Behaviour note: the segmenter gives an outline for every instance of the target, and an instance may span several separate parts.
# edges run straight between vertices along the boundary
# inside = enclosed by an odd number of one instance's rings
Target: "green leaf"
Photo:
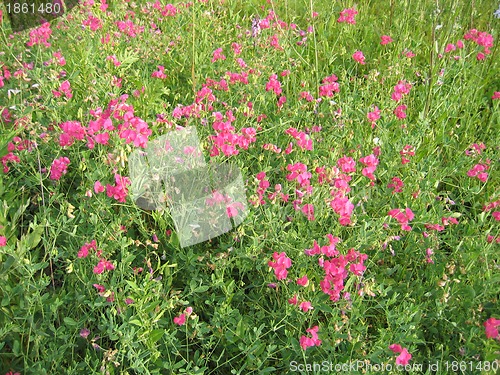
[[[73,319],[69,317],[65,317],[63,320],[66,325],[71,326],[75,326],[79,325],[79,323]]]
[[[160,329],[156,329],[152,331],[151,332],[149,339],[152,344],[156,343],[162,337],[164,333],[164,330]]]

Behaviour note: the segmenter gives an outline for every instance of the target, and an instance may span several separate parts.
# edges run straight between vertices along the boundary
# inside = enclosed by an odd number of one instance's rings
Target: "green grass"
[[[500,319],[499,224],[488,204],[500,201],[499,101],[491,97],[500,90],[497,41],[498,29],[494,1],[361,1],[357,6],[356,24],[338,23],[339,13],[353,3],[320,1],[214,1],[174,4],[178,13],[164,16],[148,2],[111,2],[107,12],[83,3],[50,23],[49,48],[41,44],[27,46],[31,30],[13,34],[4,9],[0,53],[0,153],[9,170],[0,171],[0,240],[5,237],[7,246],[0,246],[0,373],[43,374],[247,374],[330,373],[358,362],[353,373],[376,373],[376,364],[386,373],[399,373],[390,345],[399,344],[411,354],[409,374],[497,373],[500,348],[498,339],[487,337],[484,324],[490,318]],[[137,147],[118,136],[125,112],[148,123],[149,141],[180,126],[196,126],[207,161],[235,163],[243,173],[249,208],[245,221],[228,234],[182,249],[169,211],[142,211],[129,195],[123,202],[93,190],[95,181],[115,186],[115,175],[128,176],[128,157]],[[367,256],[364,273],[354,274],[347,265],[339,300],[331,300],[320,285],[325,275],[318,255],[308,256],[304,250],[328,244],[327,233],[340,238],[336,248],[343,257],[352,249]],[[217,111],[227,117],[233,111],[235,134],[246,128],[257,129],[256,140],[234,155],[210,156],[217,133],[212,126]],[[108,143],[88,147],[89,129],[102,112],[118,107]],[[336,180],[343,179],[351,189],[344,194],[354,206],[349,225],[342,225],[331,204],[337,191]],[[307,91],[318,100],[323,78],[336,74],[340,91],[317,102],[300,99],[300,92]],[[66,146],[60,146],[61,123],[79,121],[87,135]],[[495,41],[482,62],[475,57],[485,48],[463,37],[473,28],[492,36]],[[285,252],[292,264],[285,279],[279,281],[269,264],[274,253]],[[307,165],[312,193],[288,176],[293,163]],[[271,10],[282,23],[263,28],[255,39],[250,36],[253,17],[266,18]],[[62,156],[70,159],[66,172],[59,180],[50,179],[51,163]],[[388,211],[409,208],[414,214],[407,232]],[[215,100],[196,100],[203,85],[226,79],[227,92],[209,84]],[[374,153],[379,161],[372,181],[361,171],[366,167],[359,159]],[[277,96],[265,86],[275,73],[287,102],[279,109]],[[300,338],[316,325],[321,344],[303,349]],[[411,82],[411,90],[397,103],[390,97],[399,81]],[[313,141],[313,150],[302,149],[289,132],[292,127]],[[356,172],[338,173],[338,159],[348,155],[356,162]],[[101,253],[78,258],[80,248],[94,239]],[[466,175],[478,163],[488,167],[486,181]],[[304,192],[299,208],[312,203],[315,219],[311,221],[293,203]],[[259,205],[259,172],[265,172],[269,184]],[[226,72],[248,73],[248,84],[232,82]],[[98,274],[93,271],[101,258],[111,262],[115,268]],[[382,112],[373,129],[366,116],[376,105]],[[178,117],[175,108],[195,104],[192,115]],[[450,217],[459,221],[438,231],[429,228]],[[194,310],[180,327],[173,321],[190,306]],[[289,199],[268,198],[278,183]],[[404,165],[400,151],[409,144],[415,152]],[[125,20],[133,21],[136,36],[118,28]],[[399,104],[407,105],[406,119],[398,119],[393,112]],[[404,183],[398,194],[387,186],[396,176]],[[445,54],[446,45],[462,40],[465,47]],[[215,49],[222,48],[226,59],[211,62]],[[351,55],[362,50],[367,64],[356,63]],[[59,86],[68,80],[72,96],[65,95]],[[480,153],[465,152],[481,142],[486,146]],[[380,35],[390,35],[394,42],[380,46]],[[309,301],[314,309],[304,313],[298,304]],[[99,29],[91,31],[92,16],[101,20]],[[151,77],[163,65],[166,79]],[[232,42],[242,45],[241,55],[232,52]],[[309,285],[297,285],[296,280],[307,274]],[[65,57],[65,66],[57,65],[57,50]],[[278,154],[263,148],[267,143],[282,150]],[[269,45],[275,34],[281,49]],[[426,249],[433,249],[432,262],[427,262]],[[236,59],[241,57],[248,66],[242,69]],[[109,57],[114,55],[121,64],[117,67]],[[298,305],[288,303],[296,294]],[[292,142],[293,152],[284,153]],[[411,50],[416,57],[403,56]]]

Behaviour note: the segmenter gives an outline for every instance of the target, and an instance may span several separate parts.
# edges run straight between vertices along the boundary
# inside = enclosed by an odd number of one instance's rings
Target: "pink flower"
[[[386,45],[393,42],[393,40],[390,36],[386,35],[382,35],[381,37],[381,41],[380,44],[382,45]]]
[[[79,259],[80,258],[84,258],[88,256],[89,252],[89,250],[95,250],[97,249],[96,240],[93,240],[89,243],[85,243],[80,249],[77,255]]]
[[[307,220],[312,221],[316,220],[315,219],[314,214],[314,206],[311,204],[307,204],[302,207],[302,211],[305,216],[306,214]]]
[[[396,359],[396,364],[404,366],[409,364],[410,359],[411,361],[412,355],[408,352],[407,348],[403,348],[401,352],[397,358]]]
[[[500,99],[500,91],[495,91],[493,95],[492,96],[492,100],[496,100]]]
[[[355,17],[358,13],[354,8],[349,8],[342,10],[339,17],[337,20],[338,23],[343,23],[356,24]]]
[[[288,274],[287,269],[291,267],[292,263],[290,258],[287,257],[285,252],[281,252],[281,253],[274,252],[273,255],[274,263],[273,261],[269,261],[268,263],[269,267],[272,267],[278,280],[281,280],[286,279],[287,275]]]
[[[304,275],[304,276],[296,280],[297,284],[297,285],[304,286],[304,287],[308,285],[309,284],[309,280],[307,276],[308,275]]]
[[[131,180],[127,177],[123,177],[119,174],[115,174],[115,186],[108,184],[106,186],[106,193],[108,197],[112,197],[116,200],[123,203],[125,201],[128,194],[128,190],[127,186],[131,184]]]
[[[306,332],[310,333],[312,337],[302,336],[301,336],[300,340],[300,344],[303,350],[305,350],[309,347],[322,345],[321,344],[321,340],[319,340],[317,333],[319,329],[318,325],[313,327],[308,329],[307,328]]]
[[[500,334],[499,336],[498,328],[500,325],[500,319],[496,319],[492,317],[485,321],[484,324],[486,336],[488,338],[493,338],[500,339]]]
[[[288,303],[293,305],[297,305],[298,301],[297,295],[294,295],[292,298],[288,299]]]
[[[98,179],[94,184],[94,192],[96,193],[100,193],[104,191],[105,189],[105,188]]]
[[[363,65],[365,64],[365,57],[361,51],[356,51],[352,56],[354,60]]]
[[[375,175],[374,177],[373,173],[376,169],[377,165],[379,164],[379,160],[377,158],[374,154],[370,154],[370,155],[360,158],[360,162],[366,166],[362,171],[362,174],[366,177],[367,177],[371,180],[375,180]]]
[[[96,266],[94,267],[93,272],[95,274],[102,274],[105,270],[110,271],[114,269],[115,267],[112,263],[107,260],[106,260],[103,258],[101,258]]]
[[[356,172],[356,163],[354,159],[350,157],[348,157],[344,155],[342,158],[338,159],[337,164],[341,169],[344,173],[351,173]]]
[[[305,301],[301,303],[300,302],[299,308],[304,312],[308,312],[310,310],[314,309],[309,301]]]
[[[89,330],[85,328],[82,328],[80,332],[80,336],[85,339],[90,335],[90,330]]]
[[[408,225],[409,221],[413,220],[414,216],[414,215],[410,208],[406,208],[404,212],[400,209],[395,208],[397,209],[393,209],[388,212],[388,216],[390,216],[396,219],[401,225],[401,229],[407,231],[411,231],[412,228]]]
[[[276,95],[280,95],[282,92],[282,90],[280,82],[278,81],[277,76],[276,74],[272,74],[269,79],[269,80],[266,84],[266,88],[265,86],[266,91],[268,91],[273,90]]]
[[[402,180],[397,177],[393,177],[392,179],[392,183],[390,183],[386,186],[389,188],[393,188],[393,194],[396,193],[401,193],[404,186],[404,184]]]
[[[164,67],[160,65],[158,67],[157,65],[158,71],[154,71],[151,76],[151,77],[156,78],[164,79],[168,77],[164,74]]]
[[[219,60],[225,60],[226,58],[226,57],[223,53],[222,54],[223,50],[222,48],[217,48],[213,53],[213,57],[211,61],[213,63]]]
[[[493,218],[497,221],[500,221],[500,211],[496,211],[492,213]]]
[[[401,120],[406,118],[407,116],[405,110],[406,112],[407,106],[405,105],[400,105],[394,110],[394,114],[395,114],[397,118]]]
[[[380,119],[380,113],[381,113],[380,109],[376,106],[374,106],[374,110],[372,112],[368,112],[367,117],[368,119],[371,123],[372,128],[374,128],[376,124],[375,123],[376,120]]]
[[[67,166],[70,164],[70,160],[66,157],[62,157],[54,160],[51,166],[50,175],[50,179],[55,180],[59,180],[62,176],[62,175],[67,173]]]
[[[177,317],[174,317],[173,322],[178,325],[181,326],[185,324],[186,320],[186,315],[187,314],[183,313]]]
[[[7,244],[7,238],[4,236],[0,236],[0,247],[5,247]]]

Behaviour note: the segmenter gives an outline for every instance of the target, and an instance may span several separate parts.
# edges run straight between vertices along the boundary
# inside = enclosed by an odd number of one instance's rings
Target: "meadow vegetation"
[[[81,0],[69,13],[34,28],[13,33],[4,7],[0,17],[0,374],[249,374],[326,373],[305,364],[359,364],[351,373],[376,373],[366,366],[385,366],[385,373],[462,374],[496,373],[500,364],[500,268],[500,95],[497,4],[490,0],[462,1],[341,1],[311,0],[257,1],[197,0],[189,2]],[[142,210],[130,195],[128,156],[157,137],[191,126],[197,129],[206,162],[233,163],[243,172],[248,207],[246,220],[234,230],[205,242],[182,248],[169,210]]]

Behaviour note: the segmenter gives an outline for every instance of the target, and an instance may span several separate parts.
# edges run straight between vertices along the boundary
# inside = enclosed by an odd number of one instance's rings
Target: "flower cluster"
[[[406,231],[410,231],[413,229],[407,224],[414,218],[414,214],[410,208],[407,208],[404,210],[396,208],[397,209],[392,209],[388,212],[388,216],[390,216],[396,219],[401,225],[401,229]]]
[[[292,263],[290,258],[288,258],[285,252],[278,253],[274,251],[273,256],[274,261],[269,261],[268,263],[269,267],[273,268],[275,275],[278,280],[283,280],[287,278],[288,273],[287,269],[291,267]]]
[[[407,348],[403,348],[398,344],[393,344],[389,346],[389,348],[393,353],[398,354],[399,354],[397,358],[396,359],[396,364],[404,366],[409,364],[410,359],[411,361],[412,355],[409,353]]]
[[[50,47],[51,45],[48,41],[52,33],[52,31],[50,28],[50,23],[46,22],[41,25],[41,26],[30,31],[29,35],[31,39],[25,44],[29,47],[36,45],[42,44],[46,47]]]
[[[51,166],[50,173],[50,179],[55,180],[59,180],[62,176],[63,175],[67,173],[67,167],[70,163],[70,162],[69,158],[65,157],[60,157],[59,159],[55,159],[52,164]]]
[[[115,173],[115,185],[106,184],[106,192],[107,196],[113,198],[119,202],[125,202],[126,198],[128,194],[128,190],[127,186],[131,185],[131,180],[127,177],[123,177],[119,174]]]
[[[321,345],[321,340],[319,340],[318,333],[319,328],[318,326],[314,326],[314,327],[306,329],[307,334],[308,332],[313,337],[308,337],[303,335],[300,339],[300,344],[303,350],[305,350],[309,347],[317,346]]]
[[[353,8],[347,8],[340,12],[340,16],[337,20],[338,23],[356,24],[355,16],[359,13]]]

